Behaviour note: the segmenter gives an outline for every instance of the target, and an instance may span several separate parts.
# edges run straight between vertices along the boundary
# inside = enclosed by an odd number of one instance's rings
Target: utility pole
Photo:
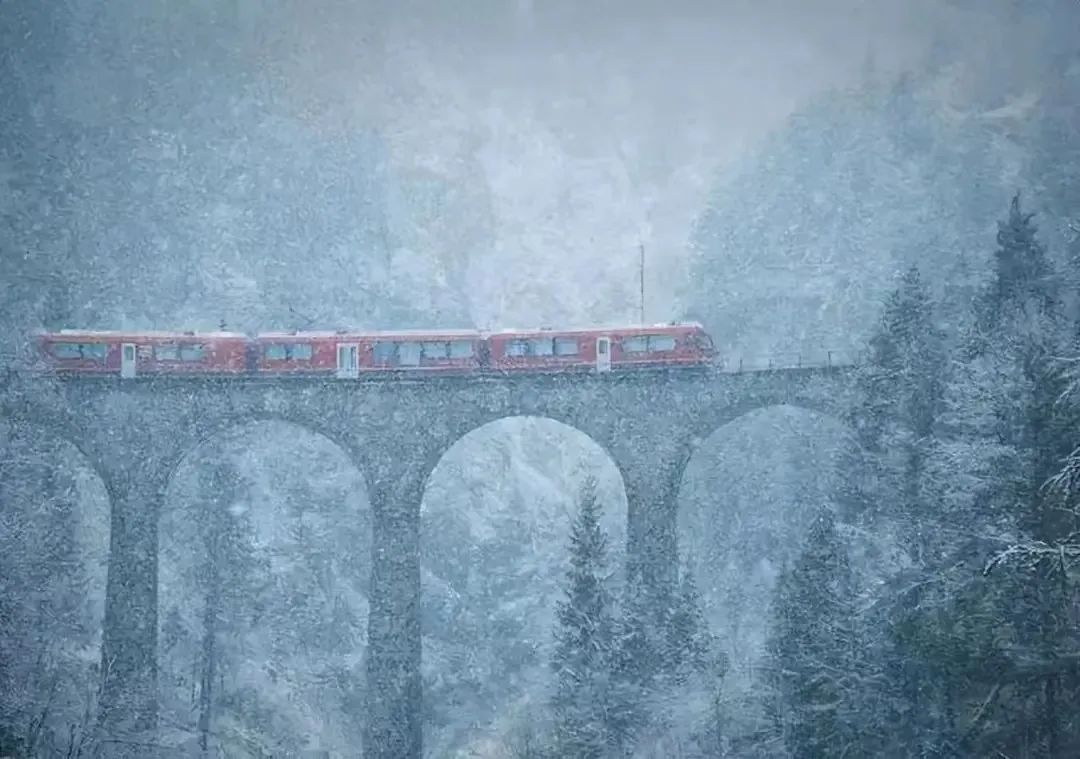
[[[645,248],[643,243],[639,242],[639,249],[640,253],[639,268],[640,300],[640,324],[645,325]]]

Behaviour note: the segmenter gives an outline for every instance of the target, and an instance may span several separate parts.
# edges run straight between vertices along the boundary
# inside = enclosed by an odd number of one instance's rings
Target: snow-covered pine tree
[[[610,755],[618,746],[620,737],[613,730],[619,721],[611,714],[614,679],[612,675],[615,646],[615,621],[612,596],[607,586],[607,538],[600,525],[600,513],[595,480],[586,479],[579,498],[579,511],[571,531],[570,548],[570,565],[566,577],[566,597],[557,607],[556,643],[552,661],[556,682],[552,705],[554,721],[554,737],[558,755],[578,759],[598,759]]]
[[[974,329],[952,370],[926,487],[950,515],[954,563],[1000,548],[1000,542],[1029,541],[1050,544],[1072,529],[1073,519],[1052,502],[1043,486],[1070,449],[1070,419],[1058,402],[1065,385],[1056,360],[1071,344],[1072,332],[1062,314],[1059,286],[1030,214],[1022,210],[1018,194],[1012,199],[1007,220],[1000,221],[991,282],[975,306]],[[917,633],[926,640],[944,639],[935,628],[964,627],[968,642],[983,640],[993,631],[994,641],[1011,640],[1006,651],[998,645],[971,647],[966,656],[984,659],[985,667],[966,666],[967,676],[942,683],[955,704],[987,702],[978,711],[980,723],[966,728],[966,750],[1013,752],[1034,746],[1059,756],[1068,697],[1061,673],[1030,664],[1057,657],[1066,603],[1047,563],[1030,575],[1001,571],[981,583],[972,577],[951,588],[952,603],[937,620]],[[1006,703],[985,697],[1000,690],[1003,679],[1014,683]],[[957,655],[938,651],[939,664],[957,660]],[[990,656],[1001,656],[990,666]]]
[[[823,508],[812,523],[804,549],[792,568],[779,580],[774,607],[774,625],[768,648],[771,659],[772,712],[778,718],[778,728],[792,756],[802,759],[862,755],[857,746],[857,716],[862,706],[860,673],[862,666],[858,649],[857,612],[854,584],[846,548],[838,532],[832,511]]]
[[[1055,357],[1064,355],[1070,339],[1061,311],[1058,285],[1045,250],[1037,237],[1031,214],[1022,211],[1018,195],[1011,200],[1008,218],[1000,223],[992,279],[975,306],[974,329],[953,364],[938,431],[933,470],[926,481],[931,497],[953,514],[953,523],[999,535],[1020,529],[1041,540],[1055,530],[1038,494],[1044,481],[1053,474],[1070,448],[1056,402],[1065,386],[1060,372],[1055,370]]]
[[[879,327],[869,342],[869,351],[858,371],[856,400],[847,418],[855,434],[844,460],[844,474],[838,499],[848,520],[859,521],[870,530],[884,523],[896,524],[902,544],[914,564],[922,564],[931,548],[932,522],[937,510],[928,506],[920,491],[934,427],[942,405],[946,363],[944,336],[936,323],[934,306],[916,266],[905,271],[897,287],[886,300]]]
[[[36,440],[22,450],[11,443],[34,437],[29,429],[0,429],[0,755],[37,756],[62,752],[69,741],[79,741],[89,726],[83,712],[91,708],[97,667],[87,661],[95,640],[89,601],[92,591],[86,556],[78,538],[78,487],[72,470],[64,465],[71,453],[53,440]]]
[[[1043,245],[1038,239],[1032,213],[1022,212],[1018,194],[1012,200],[1007,221],[1000,222],[993,280],[978,305],[978,333],[968,354],[974,360],[982,359],[1000,399],[994,405],[994,436],[1013,451],[1016,468],[1013,488],[995,488],[1009,500],[999,505],[1012,510],[1018,529],[1038,540],[1052,541],[1065,526],[1041,494],[1043,483],[1054,474],[1071,447],[1068,418],[1058,401],[1068,383],[1056,360],[1071,347],[1071,331],[1065,323],[1057,278]]]
[[[879,325],[869,341],[866,356],[857,371],[856,396],[846,419],[855,433],[843,455],[841,479],[837,499],[847,520],[866,536],[865,546],[874,557],[879,581],[905,570],[909,577],[921,577],[942,555],[953,547],[942,534],[942,508],[923,487],[933,452],[935,425],[943,409],[947,361],[944,333],[937,325],[936,310],[918,269],[913,266],[902,275],[897,287],[885,301]],[[865,723],[878,722],[877,736],[896,745],[917,746],[936,728],[928,715],[939,713],[941,689],[934,679],[940,668],[930,667],[910,645],[910,607],[919,605],[919,592],[912,591],[884,607],[885,613],[870,615],[859,631],[874,643],[865,649],[867,673],[875,672],[873,694],[864,694]],[[892,554],[898,548],[903,558],[891,562],[879,560]]]
[[[237,507],[242,494],[240,475],[224,449],[212,445],[201,462],[198,499],[193,508],[203,560],[194,570],[203,603],[200,648],[197,657],[198,686],[197,727],[199,749],[202,756],[212,756],[217,750],[211,739],[215,720],[229,699],[223,689],[226,672],[236,663],[229,660],[235,653],[235,641],[247,627],[247,620],[259,594],[255,588],[261,574],[251,539],[251,528]]]
[[[643,693],[653,689],[662,670],[663,641],[661,631],[655,623],[656,611],[650,607],[650,599],[641,571],[638,569],[630,572],[623,589],[616,629],[616,649],[615,672],[622,681],[633,684]]]
[[[703,673],[710,667],[712,643],[707,622],[704,615],[692,567],[687,564],[680,574],[679,585],[666,629],[667,637],[665,654],[666,662],[665,669],[675,683],[683,683],[694,673]]]
[[[1018,192],[1011,200],[1007,220],[998,222],[997,247],[994,256],[994,273],[989,287],[977,304],[978,330],[986,337],[991,338],[1027,325],[1034,326],[1040,318],[1053,317],[1060,307],[1060,294],[1055,274],[1045,248],[1038,238],[1033,212],[1024,212],[1021,207],[1021,198]]]

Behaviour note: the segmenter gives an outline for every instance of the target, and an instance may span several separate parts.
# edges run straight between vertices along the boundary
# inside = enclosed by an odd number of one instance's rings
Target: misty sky
[[[516,290],[505,278],[523,276],[522,267],[499,265],[510,260],[529,261],[528,274],[542,280],[579,282],[620,278],[630,300],[625,314],[588,314],[588,305],[569,307],[569,318],[632,317],[636,312],[636,248],[639,237],[648,248],[649,321],[676,317],[673,293],[685,271],[687,239],[719,170],[744,155],[801,103],[828,89],[858,84],[870,58],[880,73],[916,66],[934,43],[981,48],[1016,21],[985,4],[982,12],[961,11],[939,0],[818,0],[809,4],[781,0],[721,0],[717,2],[529,2],[525,0],[484,0],[462,4],[414,2],[392,4],[375,24],[370,10],[326,0],[295,13],[294,46],[284,74],[309,118],[332,129],[355,118],[379,123],[392,147],[392,159],[398,172],[436,175],[465,182],[491,205],[495,222],[495,249],[472,261],[472,315],[480,327],[531,319],[528,299],[498,296]]]
[[[960,62],[959,92],[985,87],[1006,98],[1032,62],[1046,60],[1038,46],[1049,24],[1007,0],[720,0],[714,2],[470,0],[459,4],[432,0],[237,0],[240,34],[196,26],[196,43],[173,55],[176,68],[196,71],[200,42],[233,48],[257,75],[249,93],[317,134],[354,134],[374,127],[389,146],[390,171],[407,185],[448,187],[455,200],[430,230],[396,258],[392,280],[420,284],[435,278],[431,252],[468,258],[467,273],[452,286],[466,291],[471,319],[478,328],[632,321],[638,315],[637,243],[647,246],[648,321],[666,321],[683,315],[674,295],[687,278],[688,240],[723,169],[753,158],[753,150],[798,107],[830,90],[860,85],[871,71],[880,82],[932,59]],[[118,71],[110,44],[132,45],[131,60],[169,58],[169,51],[147,49],[138,30],[170,18],[159,3],[134,4],[103,23],[131,33],[94,42],[78,30],[93,25],[73,11],[73,39],[88,38],[69,51],[54,91],[61,114],[83,124],[109,126],[132,116],[120,103],[137,101],[144,74]],[[189,0],[191,9],[214,7],[214,0]],[[259,128],[239,120],[236,130]]]

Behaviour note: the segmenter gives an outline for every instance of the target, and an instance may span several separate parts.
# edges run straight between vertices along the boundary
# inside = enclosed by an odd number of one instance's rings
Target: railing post
[[[740,355],[739,362],[739,373],[742,373],[743,369],[743,359]]]
[[[827,367],[831,369],[832,363],[831,359],[832,355],[832,351],[830,350],[831,351],[827,351]]]

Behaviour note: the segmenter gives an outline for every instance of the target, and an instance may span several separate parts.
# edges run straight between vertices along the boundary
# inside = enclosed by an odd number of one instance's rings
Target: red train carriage
[[[635,327],[615,330],[611,346],[612,364],[619,369],[700,366],[711,363],[715,354],[714,345],[701,324],[694,323],[685,323],[646,327]]]
[[[271,375],[304,373],[331,375],[345,378],[358,377],[362,374],[412,372],[435,373],[460,373],[480,370],[484,343],[479,332],[467,330],[449,331],[354,332],[315,332],[261,333],[254,339],[256,355],[254,372]]]
[[[689,323],[636,327],[623,327],[604,329],[510,331],[490,334],[487,340],[490,352],[490,368],[506,372],[610,371],[704,365],[711,361],[714,353],[712,343],[700,324]]]
[[[711,341],[699,323],[651,326],[565,330],[525,330],[484,333],[473,330],[373,332],[270,332],[251,337],[229,332],[139,333],[70,331],[41,335],[40,348],[47,367],[60,373],[117,374],[124,378],[166,374],[244,374],[253,376],[320,375],[344,378],[409,374],[457,374],[493,371],[504,373],[579,371],[602,372],[658,368],[704,366],[711,361],[714,353]]]
[[[238,374],[246,371],[246,352],[247,338],[241,334],[224,332],[204,333],[138,332],[140,333],[63,330],[38,336],[41,354],[47,368],[58,373],[103,374],[117,374],[124,378],[132,378],[142,374]]]

